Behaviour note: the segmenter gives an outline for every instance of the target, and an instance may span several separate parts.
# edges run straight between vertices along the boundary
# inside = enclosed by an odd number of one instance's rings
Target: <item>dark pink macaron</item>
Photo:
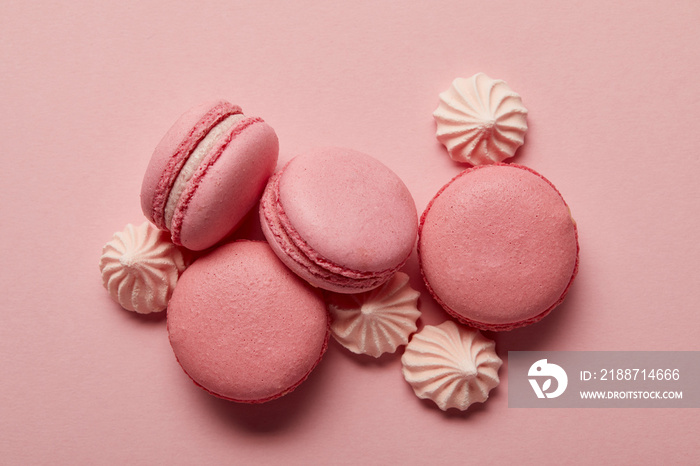
[[[337,148],[323,148],[293,158],[280,172],[272,176],[261,200],[260,213],[263,231],[273,250],[293,271],[313,285],[328,290],[343,293],[357,293],[378,287],[389,279],[407,260],[414,246],[417,234],[417,215],[413,198],[405,185],[394,172],[374,158],[354,150]]]
[[[320,360],[327,347],[329,332],[329,318],[321,293],[290,271],[264,242],[237,241],[221,246],[194,262],[180,277],[168,306],[167,325],[171,346],[180,365],[195,383],[212,394],[231,401],[257,403],[268,401],[287,394],[304,381]]]
[[[512,164],[496,164],[468,169],[459,174],[440,190],[428,205],[421,218],[418,248],[421,270],[428,290],[447,312],[463,323],[480,329],[497,331],[508,330],[537,322],[562,302],[573,281],[578,269],[578,241],[576,225],[564,200],[551,182],[529,168]]]
[[[174,243],[192,250],[202,250],[214,245],[233,231],[259,199],[266,182],[276,166],[278,154],[278,140],[274,130],[261,119],[244,116],[240,107],[221,100],[195,107],[181,116],[165,135],[154,151],[142,183],[141,198],[142,209],[147,218],[161,229],[170,231]]]

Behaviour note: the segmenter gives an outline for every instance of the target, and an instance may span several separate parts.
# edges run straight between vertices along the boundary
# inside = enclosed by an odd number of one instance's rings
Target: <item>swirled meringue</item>
[[[489,164],[499,162],[514,155],[515,151],[524,143],[524,137],[527,130],[526,116],[527,110],[523,105],[521,97],[516,93],[502,80],[495,80],[482,73],[478,73],[471,77],[455,79],[448,90],[440,94],[440,104],[433,114],[437,125],[437,138],[447,149],[452,159],[459,162],[467,162],[473,165]]]
[[[357,294],[345,294],[326,292],[327,306],[332,317],[331,332],[335,339],[346,348],[355,353],[366,354],[377,357],[385,353],[394,353],[398,347],[407,343],[410,335],[417,330],[416,321],[421,314],[417,307],[417,303],[420,293],[410,287],[408,274],[398,272],[384,285],[369,291]]]
[[[167,232],[159,230],[149,222],[145,222],[138,227],[128,223],[123,231],[115,233],[112,239],[104,246],[99,265],[102,274],[103,284],[114,300],[127,310],[143,314],[161,311],[166,308],[180,274],[184,271],[186,266],[183,254],[170,240]]]
[[[484,337],[479,331],[465,327],[458,327],[453,321],[447,321],[437,326],[425,326],[420,332],[416,333],[408,344],[401,360],[404,377],[419,398],[433,400],[443,412],[449,408],[465,410],[473,403],[486,401],[490,391],[499,384],[498,371],[503,361],[496,355],[494,342]]]

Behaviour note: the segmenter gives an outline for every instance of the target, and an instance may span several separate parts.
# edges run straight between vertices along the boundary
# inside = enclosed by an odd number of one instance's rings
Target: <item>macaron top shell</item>
[[[466,324],[489,330],[506,330],[538,321],[562,301],[576,273],[578,261],[577,231],[568,207],[555,187],[539,174],[523,166],[499,164],[465,170],[446,185],[433,199],[422,216],[418,249],[422,273],[430,291],[448,312]]]
[[[179,363],[194,382],[212,394],[229,400],[245,402],[264,402],[286,394],[300,384],[317,364],[326,349],[329,331],[328,316],[321,294],[295,275],[284,266],[265,242],[237,241],[219,247],[197,261],[182,275],[169,304],[167,317],[170,342]]]
[[[374,158],[354,150],[338,148],[324,148],[298,156],[286,166],[279,183],[279,199],[287,220],[298,235],[319,256],[345,268],[359,271],[378,272],[396,267],[410,255],[417,233],[417,214],[412,196],[398,176]]]

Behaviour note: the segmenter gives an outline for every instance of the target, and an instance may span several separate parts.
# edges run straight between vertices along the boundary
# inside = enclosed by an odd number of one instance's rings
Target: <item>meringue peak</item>
[[[184,271],[186,264],[182,251],[171,242],[167,233],[158,229],[148,221],[138,226],[128,223],[123,231],[115,233],[112,239],[104,247],[99,264],[104,286],[109,292],[112,298],[127,310],[143,314],[161,311],[165,309],[180,274]]]
[[[408,344],[401,360],[404,378],[412,387],[418,398],[433,400],[443,411],[451,408],[465,410],[473,403],[486,401],[490,391],[499,384],[498,371],[502,363],[495,351],[495,343],[482,335],[479,331],[458,325],[451,321],[447,321],[437,326],[425,326],[420,332],[416,333]]]
[[[456,78],[448,90],[440,94],[440,104],[433,114],[437,125],[436,137],[447,149],[449,154],[453,160],[474,165],[497,163],[513,156],[515,152],[524,142],[524,137],[527,130],[526,116],[527,112],[519,95],[511,90],[505,81],[493,79],[481,72],[469,78]]]
[[[394,353],[398,347],[407,343],[410,335],[417,330],[416,321],[421,314],[417,307],[417,303],[420,293],[410,287],[408,274],[397,272],[391,279],[381,286],[367,292],[355,294],[346,294],[325,292],[327,306],[332,317],[331,332],[335,339],[342,345],[354,353],[365,354],[378,357],[385,353]]]

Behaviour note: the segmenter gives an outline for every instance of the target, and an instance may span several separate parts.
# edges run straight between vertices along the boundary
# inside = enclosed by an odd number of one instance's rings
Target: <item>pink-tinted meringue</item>
[[[328,307],[332,317],[331,332],[335,339],[346,348],[355,353],[366,354],[377,357],[385,353],[394,353],[398,347],[407,343],[410,335],[417,330],[416,321],[421,314],[417,307],[417,303],[420,293],[410,287],[408,274],[397,272],[390,280],[383,285],[367,292],[356,294],[325,293]]]
[[[490,391],[499,384],[498,370],[503,363],[495,351],[495,343],[481,335],[480,331],[456,325],[453,321],[447,321],[437,326],[426,326],[419,332],[414,335],[408,344],[402,357],[403,373],[404,377],[419,398],[433,400],[442,411],[453,407],[464,411],[473,403],[486,401]]]
[[[162,311],[166,308],[180,274],[185,270],[186,264],[182,252],[170,241],[168,233],[158,229],[149,222],[145,222],[138,227],[128,223],[123,231],[115,233],[112,239],[104,247],[99,264],[104,285],[114,300],[127,310],[143,314]]]
[[[478,165],[496,163],[513,156],[515,152],[524,142],[524,137],[527,130],[526,116],[527,110],[523,104],[520,96],[516,93],[502,80],[495,80],[482,73],[478,73],[472,77],[455,79],[448,90],[440,94],[440,104],[433,114],[437,125],[437,138],[447,149],[449,154],[453,160]]]

